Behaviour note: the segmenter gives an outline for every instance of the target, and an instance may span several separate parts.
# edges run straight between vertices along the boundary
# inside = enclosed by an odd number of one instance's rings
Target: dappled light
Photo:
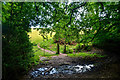
[[[54,79],[61,78],[120,78],[118,73],[120,72],[120,55],[120,19],[120,2],[110,2],[110,0],[107,2],[87,2],[81,1],[77,2],[73,1],[67,2],[39,2],[6,2],[2,3],[2,80],[34,80],[38,79],[43,80],[49,78],[56,78]]]

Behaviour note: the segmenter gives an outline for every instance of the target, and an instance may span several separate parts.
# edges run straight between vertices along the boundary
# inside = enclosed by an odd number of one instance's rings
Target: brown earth
[[[95,58],[84,57],[86,58],[79,57],[75,58],[69,57],[65,54],[60,53],[60,55],[56,56],[52,56],[51,58],[43,57],[40,58],[40,60],[44,61],[35,67],[33,68],[32,68],[30,72],[38,68],[47,66],[51,66],[56,67],[62,65],[78,64],[82,64],[91,63],[91,62],[96,64],[99,66],[97,67],[93,70],[93,71],[80,74],[69,74],[71,75],[65,74],[58,74],[47,76],[39,76],[34,79],[31,78],[28,71],[28,74],[25,75],[22,80],[34,80],[38,79],[39,80],[44,79],[53,78],[56,80],[58,79],[56,78],[70,78],[74,79],[77,78],[75,79],[80,78],[103,78],[101,79],[105,78],[109,79],[114,78],[119,78],[120,69],[118,68],[120,68],[120,64],[118,60],[115,56],[109,57],[109,56],[102,58],[93,57]],[[47,52],[52,53],[50,54],[55,54],[55,52],[49,50],[45,50]],[[41,49],[38,45],[38,49],[39,48],[42,50],[44,50],[42,47]]]

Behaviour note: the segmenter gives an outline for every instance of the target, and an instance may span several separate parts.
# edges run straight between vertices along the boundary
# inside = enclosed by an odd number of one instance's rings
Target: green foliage
[[[71,48],[67,49],[68,51],[68,53],[73,53],[73,49]]]
[[[33,45],[38,45],[36,44],[40,43],[40,47],[51,50],[56,51],[56,44],[53,43],[53,40],[49,40],[48,34],[51,34],[55,32],[54,38],[58,41],[60,40],[58,39],[64,39],[64,44],[60,46],[60,52],[64,51],[64,46],[65,45],[69,42],[76,41],[79,45],[79,43],[83,43],[85,45],[81,46],[77,45],[75,49],[76,49],[76,52],[83,50],[91,50],[92,47],[87,44],[90,42],[96,46],[100,48],[103,48],[108,51],[113,50],[113,52],[119,53],[120,37],[120,27],[119,29],[120,23],[120,12],[119,14],[120,8],[120,2],[111,2],[103,3],[99,2],[95,3],[96,2],[88,3],[84,2],[76,3],[72,3],[68,4],[64,3],[49,3],[41,2],[43,3],[36,2],[36,5],[33,1],[33,3],[21,3],[13,2],[11,3],[7,2],[2,4],[3,8],[2,9],[2,22],[3,26],[2,35],[2,41],[3,45],[2,49],[3,55],[3,79],[9,79],[13,78],[13,75],[17,76],[16,72],[17,73],[19,73],[28,70],[29,68],[32,64],[30,63],[38,64],[39,60],[39,55],[46,56],[50,56],[52,55],[48,53],[44,54],[41,50],[37,49],[36,48],[33,55],[32,52],[32,45],[29,40],[29,37],[32,43],[33,41]],[[30,28],[28,28],[32,25],[34,26],[38,25],[41,27],[39,32],[41,36],[33,37],[35,38],[30,38],[27,34],[30,30]],[[93,54],[81,53],[79,54],[71,54],[69,55],[80,56],[97,56],[97,54]],[[73,47],[68,45],[66,54],[67,53],[72,53],[73,51],[71,48]],[[41,41],[45,39],[49,41]],[[53,46],[50,48],[51,44]],[[36,35],[38,34],[33,34]]]
[[[99,6],[101,7],[97,9],[95,8],[97,7],[91,7],[97,10],[96,11],[97,14],[100,13],[102,14],[105,13],[107,14],[103,17],[104,16],[99,17],[99,16],[94,14],[93,12],[92,15],[93,13],[93,17],[91,17],[91,20],[94,19],[93,21],[89,21],[91,22],[89,23],[93,25],[92,29],[93,27],[93,30],[90,30],[95,34],[90,34],[92,38],[92,40],[90,41],[94,41],[91,43],[97,47],[101,48],[107,51],[112,52],[116,54],[117,52],[119,55],[119,50],[120,46],[119,48],[120,42],[119,43],[120,39],[120,37],[119,39],[120,35],[119,31],[120,29],[119,27],[120,23],[119,19],[120,17],[119,11],[120,5],[119,6],[120,2],[116,3],[112,2],[113,3],[95,3],[94,6]]]
[[[36,57],[39,56],[37,57],[42,56],[47,57],[56,55],[57,54],[53,54],[46,52],[45,51],[45,54],[43,50],[38,50],[38,51],[34,53]]]
[[[40,47],[42,48],[49,49],[50,45],[54,43],[53,39],[48,39],[50,40],[45,40],[40,42]]]
[[[34,54],[33,52],[34,56],[32,58],[34,59],[31,61],[38,62],[40,58],[40,57],[44,56],[42,57],[48,57],[53,56],[58,54],[53,54],[46,52],[44,54],[44,50],[39,49],[37,46],[33,46],[33,48]]]
[[[80,53],[72,54],[67,54],[67,56],[74,57],[83,57],[81,58],[90,57],[105,57],[107,55],[102,55],[94,53],[93,54],[81,52]]]
[[[16,74],[18,73],[14,73],[10,75],[7,75],[8,73],[11,74],[8,72],[9,73],[5,72],[4,70],[8,70],[8,68],[10,72],[19,69],[19,72],[23,71],[27,71],[30,67],[29,68],[30,64],[30,59],[33,55],[31,54],[32,50],[32,44],[30,42],[27,34],[23,29],[19,28],[15,28],[14,31],[11,31],[11,29],[9,29],[10,33],[9,34],[5,34],[4,32],[2,39],[2,44],[4,45],[2,49],[3,55],[2,54],[3,58],[2,60],[3,62],[3,69],[4,69],[3,72],[4,76],[2,77],[6,78],[6,76],[9,78],[13,75]]]
[[[17,79],[17,77],[21,74],[26,73],[31,67],[31,59],[34,55],[32,53],[32,45],[33,45],[29,40],[29,36],[27,34],[28,31],[30,31],[29,25],[30,20],[34,18],[35,16],[33,12],[33,9],[31,9],[30,8],[32,8],[32,3],[27,4],[25,3],[17,3],[11,2],[13,3],[6,2],[2,4],[2,28],[2,45],[3,43],[2,50],[2,59],[3,77],[1,77],[5,80],[13,79],[13,80]],[[25,14],[28,13],[30,14]],[[27,8],[24,8],[25,7]],[[28,9],[29,7],[29,10]]]
[[[91,51],[92,50],[92,46],[88,45],[87,46],[87,51]]]
[[[81,50],[82,49],[80,44],[77,44],[75,48],[75,52],[80,52]]]

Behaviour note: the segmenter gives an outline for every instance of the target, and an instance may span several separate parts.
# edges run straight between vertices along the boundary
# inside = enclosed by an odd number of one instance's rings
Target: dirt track
[[[53,56],[49,59],[50,58],[43,57],[39,58],[44,62],[42,63],[41,63],[31,70],[30,72],[38,68],[48,66],[59,67],[57,66],[64,65],[79,64],[83,64],[94,63],[96,64],[97,62],[98,67],[93,70],[93,71],[81,74],[70,74],[72,75],[65,74],[61,74],[46,76],[40,76],[36,77],[36,79],[45,78],[57,78],[55,77],[60,78],[119,78],[119,74],[118,74],[120,71],[119,72],[120,68],[119,70],[120,65],[116,58],[117,57],[113,57],[97,58],[98,57],[90,58],[86,57],[86,58],[79,57],[77,58],[73,58],[69,57],[65,54],[62,54],[61,52],[61,54],[57,56]],[[31,80],[35,80],[30,77],[29,72],[27,75],[26,74],[22,80],[26,80],[24,79],[27,78],[33,79]],[[47,52],[52,53],[50,54],[55,54],[55,52],[49,50],[45,50]],[[41,49],[38,45],[38,49],[39,48],[42,50],[44,50],[42,47]]]

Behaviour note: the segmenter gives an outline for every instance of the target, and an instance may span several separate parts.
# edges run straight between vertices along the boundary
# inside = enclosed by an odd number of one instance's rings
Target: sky
[[[83,11],[84,9],[83,8],[79,8],[78,10],[80,13],[83,12]],[[76,18],[81,21],[82,21],[81,18],[80,14],[79,16],[78,14]],[[41,26],[39,25],[35,26],[31,26],[31,28],[39,28]],[[104,13],[100,14],[99,12],[99,16],[105,17],[103,16],[107,15]],[[67,1],[69,1],[68,4],[68,5],[72,2],[74,1],[70,0]],[[50,27],[50,25],[46,25],[49,27]],[[85,10],[84,13],[86,13],[86,12]],[[96,13],[95,12],[95,14],[96,14]]]
[[[31,28],[39,28],[41,26],[38,25],[36,26],[31,26]],[[73,0],[68,0],[68,6],[72,1]],[[50,27],[50,25],[47,26]],[[80,17],[79,15],[78,17]]]

